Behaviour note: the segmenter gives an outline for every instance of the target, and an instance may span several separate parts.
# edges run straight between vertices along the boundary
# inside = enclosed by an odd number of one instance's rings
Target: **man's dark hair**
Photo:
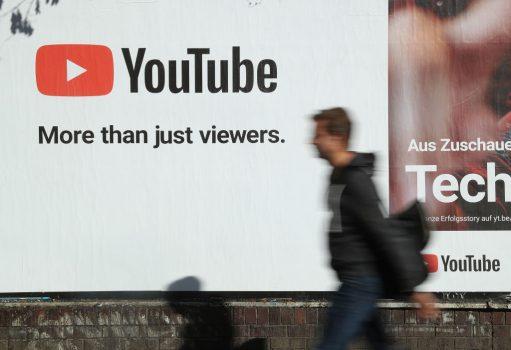
[[[346,136],[346,139],[349,139],[351,131],[351,122],[347,112],[344,108],[339,107],[323,110],[312,117],[315,122],[326,121],[326,129],[329,134],[333,135],[342,136]]]

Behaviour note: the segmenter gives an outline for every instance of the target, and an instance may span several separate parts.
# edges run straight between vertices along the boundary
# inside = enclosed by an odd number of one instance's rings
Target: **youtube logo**
[[[214,59],[210,58],[211,49],[206,47],[198,48],[190,48],[186,49],[187,59],[157,58],[146,56],[147,48],[132,49],[125,47],[121,48],[127,74],[129,75],[129,93],[147,92],[152,94],[165,93],[177,94],[202,93],[249,93],[255,90],[265,93],[273,93],[277,88],[277,62],[271,59],[254,60],[242,56],[240,46],[233,46],[229,56],[225,59]],[[36,53],[36,78],[37,88],[41,94],[51,96],[99,96],[109,94],[113,88],[114,76],[114,64],[112,51],[108,47],[100,45],[72,44],[42,45]]]
[[[423,254],[423,259],[426,265],[428,270],[430,273],[439,271],[438,270],[438,256],[434,254]]]
[[[501,259],[491,258],[484,254],[480,257],[470,254],[460,257],[454,257],[449,254],[445,255],[440,255],[441,260],[437,254],[422,254],[423,259],[430,273],[438,272],[440,267],[442,272],[485,272],[500,272],[502,267]],[[442,266],[438,266],[440,262]]]
[[[46,45],[39,48],[36,55],[36,77],[37,87],[40,93],[51,96],[99,96],[109,94],[113,88],[114,72],[113,56],[111,51],[108,47],[100,45],[64,44],[60,45]]]

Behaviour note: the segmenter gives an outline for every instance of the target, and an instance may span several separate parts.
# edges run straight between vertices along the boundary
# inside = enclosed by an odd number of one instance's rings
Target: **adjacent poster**
[[[504,1],[485,2],[477,1],[442,1],[437,3],[417,0],[415,5],[392,2],[389,25],[389,126],[391,211],[399,211],[411,198],[420,197],[425,202],[429,211],[431,224],[439,230],[503,230],[511,228],[511,157],[510,119],[511,103],[511,68],[510,64],[511,30],[507,15],[511,13],[511,3]]]
[[[396,212],[404,208],[413,198],[419,198],[428,210],[427,220],[436,231],[428,252],[432,277],[427,285],[430,290],[501,291],[509,290],[509,284],[504,281],[509,275],[508,249],[511,242],[511,122],[511,26],[508,19],[511,12],[511,3],[507,1],[449,0],[443,1],[416,1],[389,1],[389,158],[390,212]]]

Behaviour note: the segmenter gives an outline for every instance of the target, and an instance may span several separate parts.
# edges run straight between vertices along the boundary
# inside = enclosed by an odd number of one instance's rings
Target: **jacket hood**
[[[374,168],[375,156],[373,153],[356,153],[356,155],[355,156],[347,167],[356,167],[363,168],[364,171],[371,176],[372,176],[374,172]]]

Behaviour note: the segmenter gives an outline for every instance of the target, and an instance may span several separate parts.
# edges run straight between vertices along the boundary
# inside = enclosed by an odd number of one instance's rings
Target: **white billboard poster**
[[[405,73],[407,61],[393,64],[392,28],[400,24],[389,10],[389,2],[378,0],[302,0],[134,1],[128,0],[24,1],[0,0],[0,235],[2,239],[0,292],[122,291],[167,290],[173,282],[194,275],[204,291],[323,291],[333,289],[338,281],[329,266],[326,232],[329,216],[326,206],[326,191],[330,170],[310,143],[313,130],[311,115],[322,109],[346,105],[354,120],[353,149],[377,153],[375,180],[384,203],[393,211],[418,188],[400,166],[425,164],[433,158],[399,158],[414,135],[389,125],[407,125],[412,128],[423,125],[406,117],[416,96],[395,95],[413,74],[396,74],[393,67]],[[509,271],[505,251],[510,239],[502,229],[442,224],[427,249],[429,263],[437,262],[437,272],[422,288],[430,290],[498,291],[508,289]],[[452,215],[434,212],[430,220]]]
[[[1,292],[141,290],[165,290],[174,281],[193,275],[201,282],[201,290],[243,291],[330,290],[336,282],[327,262],[325,193],[329,167],[317,158],[310,140],[313,132],[310,116],[319,109],[340,105],[349,106],[357,123],[355,146],[380,152],[380,184],[385,187],[387,104],[387,4],[380,1],[253,1],[237,0],[201,1],[140,1],[116,0],[39,2],[32,4],[5,0],[0,10],[0,44],[0,160],[0,231],[3,242]],[[14,16],[14,29],[8,19]]]

